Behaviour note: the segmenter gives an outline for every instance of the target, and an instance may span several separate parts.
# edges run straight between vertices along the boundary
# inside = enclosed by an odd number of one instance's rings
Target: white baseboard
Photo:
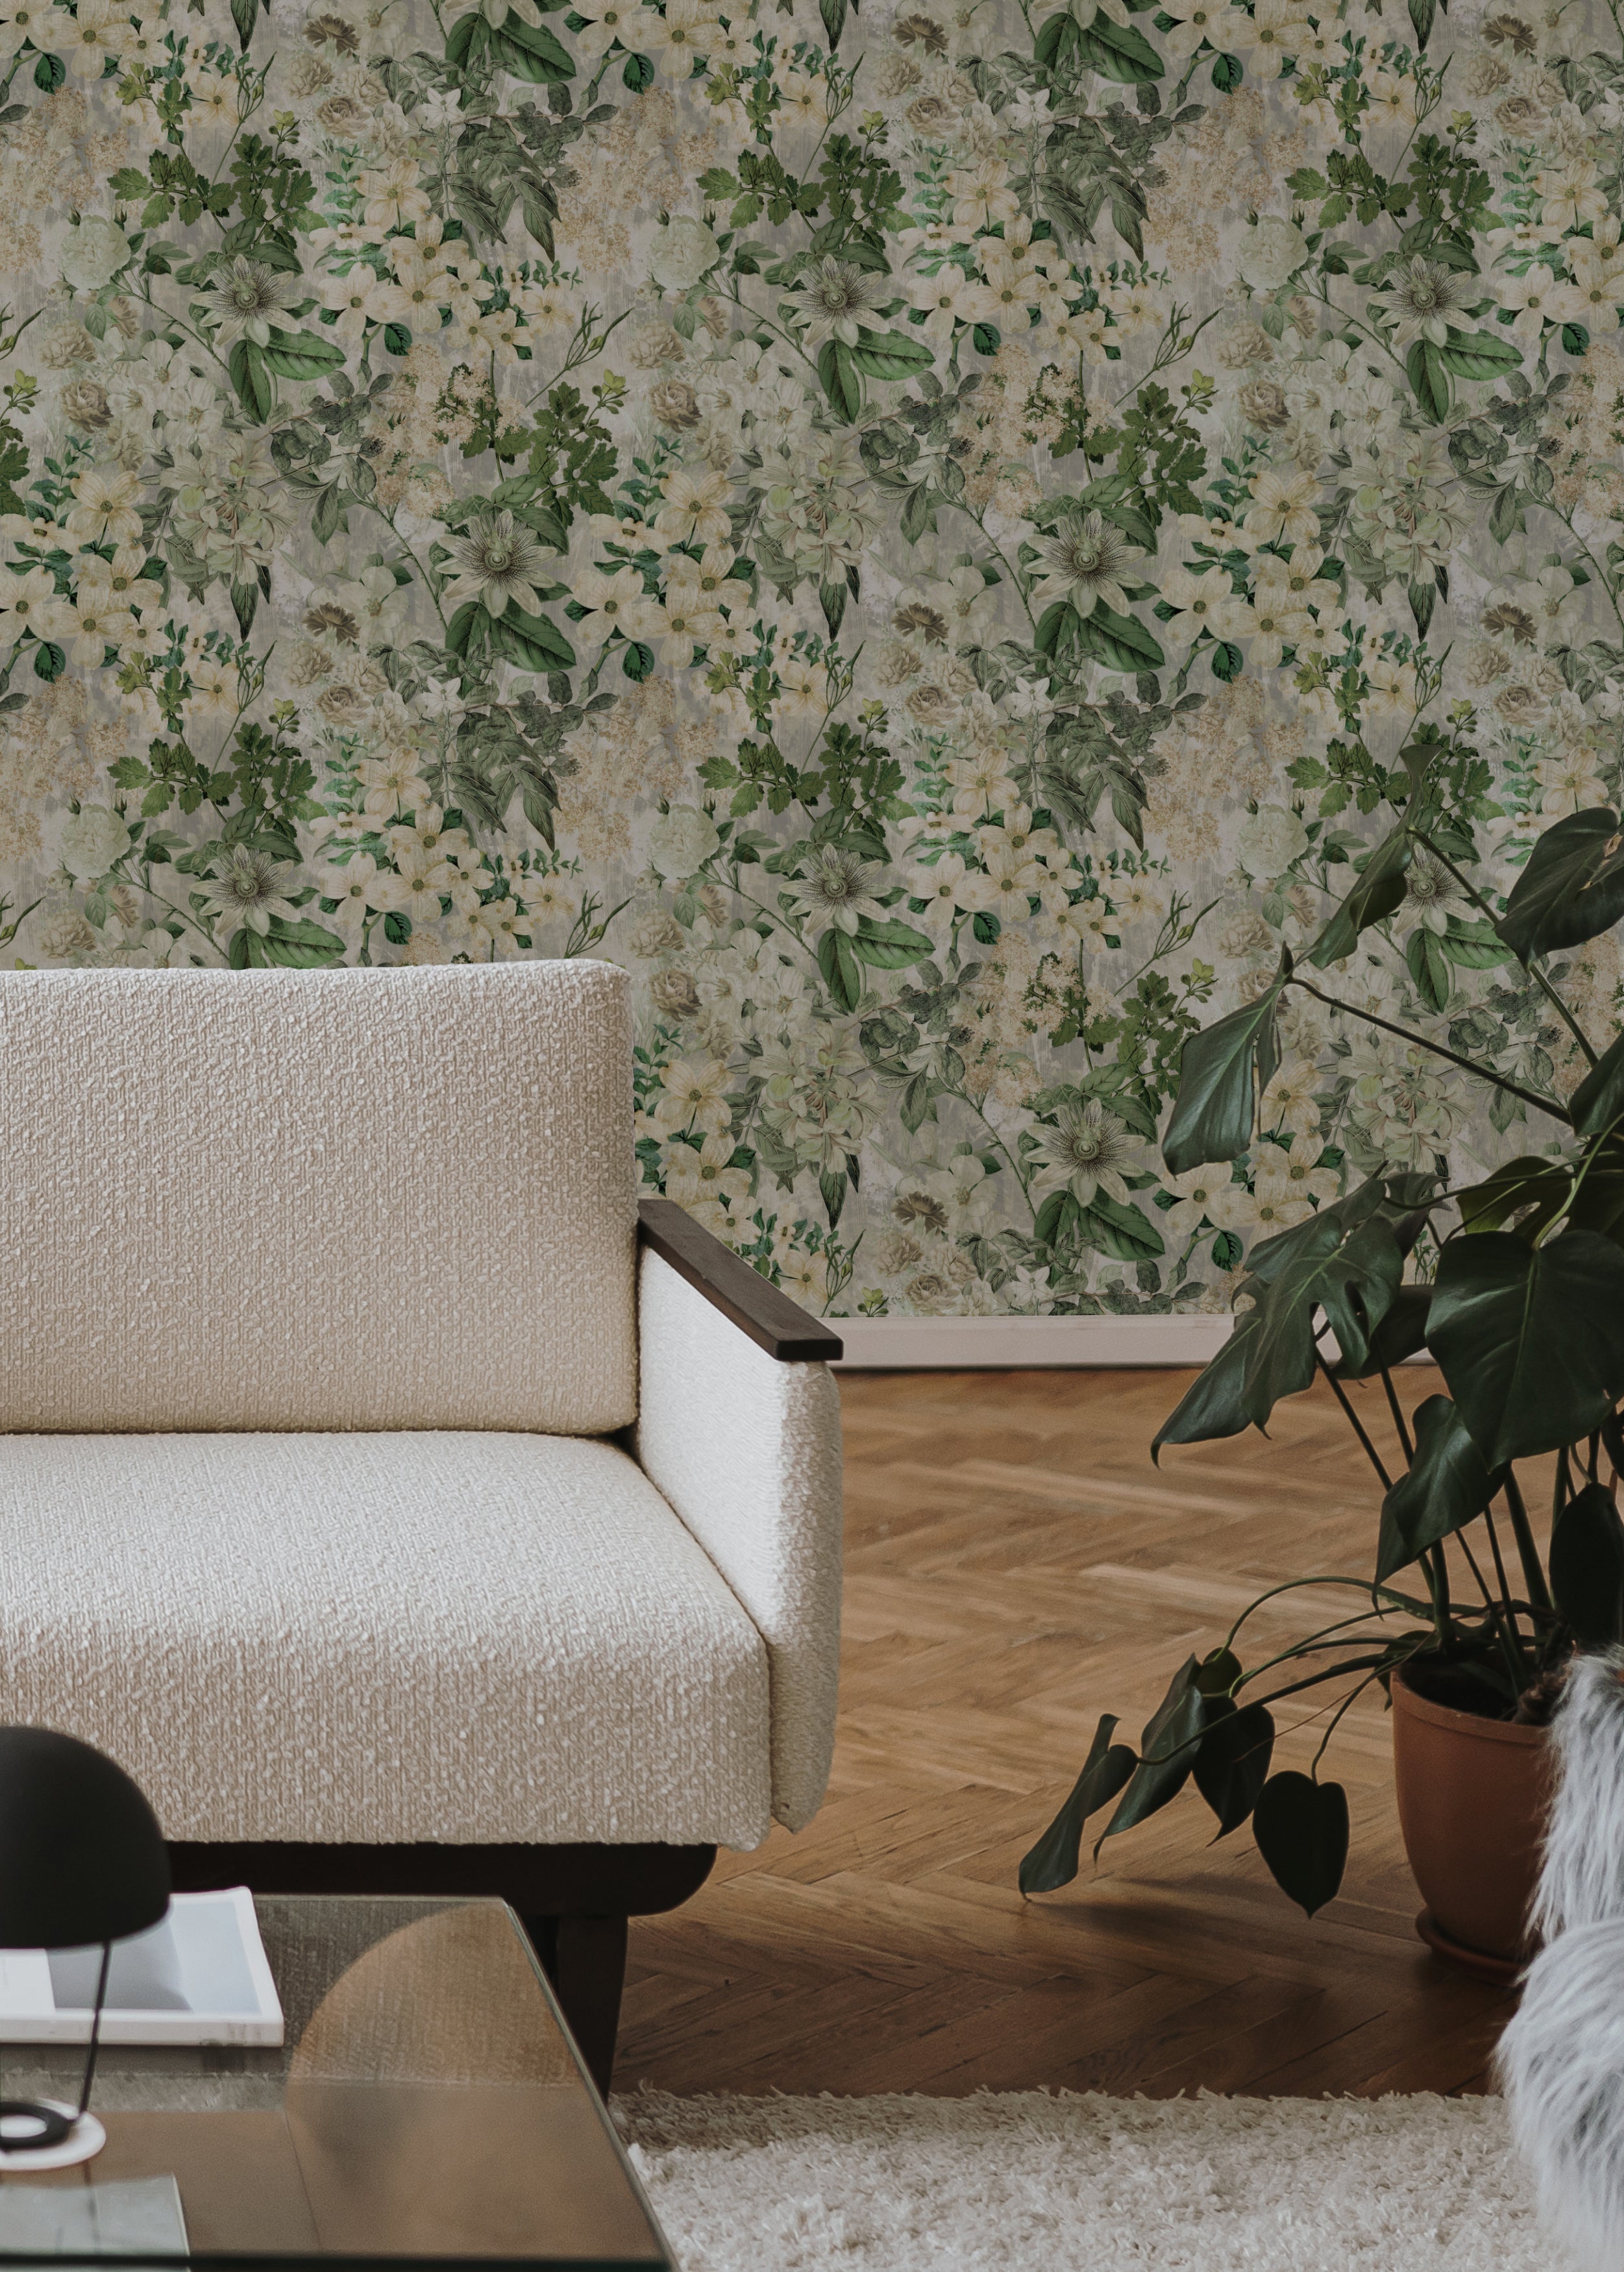
[[[1228,1337],[1232,1321],[1227,1315],[1177,1315],[1137,1316],[830,1319],[827,1322],[842,1335],[845,1349],[842,1370],[1088,1368],[1198,1365],[1207,1363]]]

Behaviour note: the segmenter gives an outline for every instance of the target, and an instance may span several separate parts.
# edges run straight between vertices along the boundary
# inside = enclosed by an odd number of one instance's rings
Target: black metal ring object
[[[61,2143],[75,2126],[77,2115],[39,2102],[0,2098],[0,2154],[45,2149]],[[26,2118],[34,2126],[25,2133],[8,2131],[8,2123],[16,2118]]]

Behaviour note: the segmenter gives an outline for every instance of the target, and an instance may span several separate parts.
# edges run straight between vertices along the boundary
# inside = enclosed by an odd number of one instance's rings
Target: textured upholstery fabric
[[[0,1427],[16,1430],[497,1428],[595,1434],[627,1424],[636,1411],[634,1204],[628,979],[604,963],[580,961],[391,969],[17,972],[0,976]]]
[[[773,1813],[792,1829],[812,1818],[826,1788],[833,1743],[838,1665],[842,1505],[839,1394],[826,1365],[776,1362],[752,1342],[660,1257],[645,1249],[640,1272],[640,1408],[637,1446],[641,1464],[719,1568],[765,1638],[771,1670]]]
[[[109,1750],[148,1792],[168,1836],[198,1840],[759,1842],[769,1826],[768,1663],[760,1635],[699,1545],[623,1451],[604,1443],[517,1433],[0,1436],[0,1651],[6,1719],[59,1726]]]

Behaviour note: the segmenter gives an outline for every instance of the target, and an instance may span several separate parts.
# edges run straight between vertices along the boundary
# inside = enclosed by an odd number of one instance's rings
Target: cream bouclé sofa
[[[748,1847],[816,1810],[828,1770],[835,1693],[841,1507],[835,1338],[668,1202],[637,1202],[629,980],[609,964],[582,960],[406,969],[23,972],[0,975],[0,1089],[8,1142],[0,1185],[0,1655],[7,1720],[62,1728],[109,1751],[149,1793],[170,1843],[179,1885],[247,1881],[259,1889],[498,1892],[528,1918],[601,2081],[611,2058],[627,1914],[671,1906],[701,1882],[718,1845]]]

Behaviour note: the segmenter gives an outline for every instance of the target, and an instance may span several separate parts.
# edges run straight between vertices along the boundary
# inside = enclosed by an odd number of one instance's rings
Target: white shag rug
[[[685,2272],[1570,2272],[1567,2254],[1536,2225],[1530,2190],[1511,2149],[1499,2099],[1396,2096],[1372,2101],[1200,2097],[1163,2101],[1037,2092],[965,2097],[685,2097],[647,2089],[615,2101],[614,2116]]]

